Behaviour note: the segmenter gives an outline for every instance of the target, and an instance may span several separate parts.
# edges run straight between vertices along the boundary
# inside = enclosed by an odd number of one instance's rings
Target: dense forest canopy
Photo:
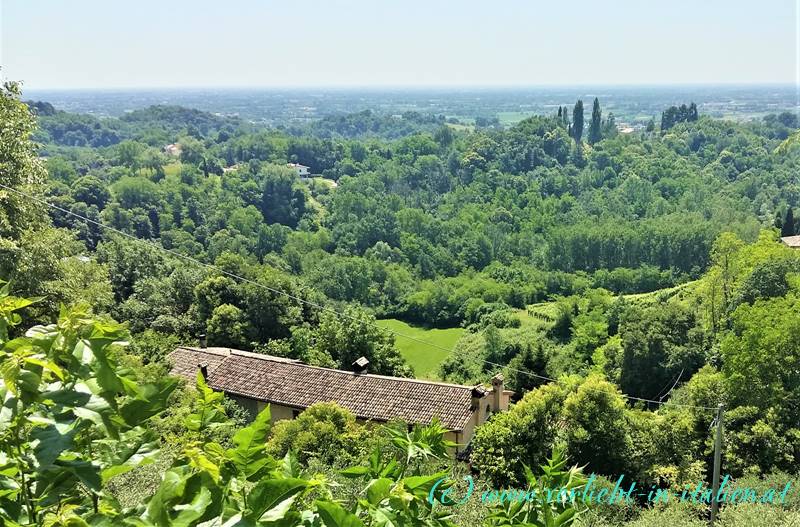
[[[466,278],[470,283],[468,296],[520,308],[558,294],[570,294],[588,284],[620,293],[645,292],[698,277],[708,265],[712,241],[728,229],[751,241],[798,200],[793,157],[772,155],[773,148],[797,125],[793,116],[781,115],[745,125],[705,118],[673,124],[666,130],[621,135],[604,120],[598,103],[591,119],[592,144],[575,139],[579,106],[558,116],[534,117],[506,130],[463,130],[414,114],[397,119],[366,112],[315,123],[304,133],[254,128],[237,120],[174,107],[153,107],[110,120],[50,111],[40,116],[38,138],[51,176],[47,191],[55,203],[141,238],[158,240],[166,247],[211,263],[223,255],[239,257],[248,264],[268,264],[305,278],[306,282],[335,301],[357,302],[383,316],[397,316],[436,326],[463,323],[463,299],[454,298]],[[107,236],[76,218],[54,211],[55,226],[81,230],[78,237],[94,250]],[[307,165],[317,177],[302,182],[285,165],[288,161]],[[163,153],[166,144],[180,144],[179,159]],[[133,291],[115,291],[117,301],[126,301]],[[335,128],[335,136],[319,137],[314,131]],[[387,141],[375,130],[403,137]]]

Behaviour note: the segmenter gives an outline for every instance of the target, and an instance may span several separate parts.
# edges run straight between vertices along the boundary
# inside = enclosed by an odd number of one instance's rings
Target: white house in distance
[[[287,166],[295,170],[298,176],[302,178],[306,178],[310,177],[310,167],[301,164],[295,163],[288,163]]]
[[[169,144],[164,147],[164,152],[168,155],[178,157],[181,153],[181,146],[177,143],[172,143],[174,144]]]

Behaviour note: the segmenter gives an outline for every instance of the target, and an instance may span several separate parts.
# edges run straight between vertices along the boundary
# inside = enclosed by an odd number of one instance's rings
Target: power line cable
[[[659,399],[657,400],[661,401],[670,395],[680,381],[685,370],[683,367],[681,371],[678,375],[675,381],[672,385],[670,389],[665,393],[663,395],[659,394]]]
[[[167,253],[178,258],[195,264],[242,282],[247,283],[306,305],[352,320],[358,320],[357,318],[329,307],[316,303],[230,272],[214,265],[203,262],[195,258],[177,252],[151,240],[139,238],[134,235],[84,216],[0,182],[0,187],[40,204],[49,207],[125,237]],[[525,370],[514,368],[484,359],[478,359],[482,363],[549,382],[559,383],[562,381]],[[716,408],[660,401],[637,397],[625,394],[620,394],[623,398],[639,402],[651,403],[661,406],[671,406],[716,411]],[[453,351],[452,349],[405,334],[390,328],[382,328],[396,336],[405,338],[423,345],[449,353]],[[603,390],[595,390],[591,390],[600,393],[610,393]]]

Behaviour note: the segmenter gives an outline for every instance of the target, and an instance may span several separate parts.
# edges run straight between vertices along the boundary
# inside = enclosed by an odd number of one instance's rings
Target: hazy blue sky
[[[552,3],[539,0],[215,0],[135,0],[2,0],[2,76],[23,81],[28,88],[207,86],[466,85],[618,84],[796,82],[796,16],[794,0],[564,0]]]

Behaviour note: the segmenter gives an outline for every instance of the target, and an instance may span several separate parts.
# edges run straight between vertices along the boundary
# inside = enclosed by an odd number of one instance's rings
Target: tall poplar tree
[[[573,116],[572,135],[576,143],[580,144],[583,132],[584,126],[584,111],[583,104],[582,100],[578,100],[575,105],[573,112]]]
[[[593,105],[592,118],[589,131],[588,140],[589,144],[594,144],[598,142],[602,139],[602,114],[598,98],[595,98]]]
[[[793,209],[790,207],[787,211],[783,224],[781,228],[781,237],[793,236],[796,234],[795,229],[793,213]]]

